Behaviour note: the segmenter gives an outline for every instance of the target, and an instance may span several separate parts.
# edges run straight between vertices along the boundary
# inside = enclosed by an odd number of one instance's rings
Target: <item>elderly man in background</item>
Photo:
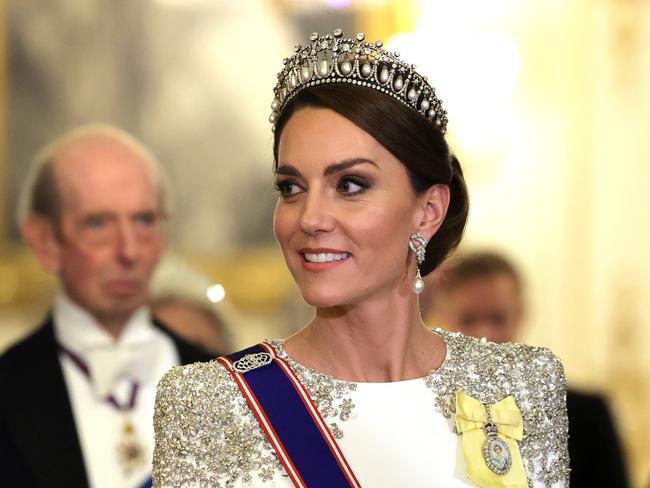
[[[76,129],[49,145],[37,157],[23,191],[19,215],[23,238],[44,269],[57,276],[61,287],[47,319],[37,331],[8,350],[0,359],[0,485],[13,487],[136,488],[149,486],[153,441],[152,417],[156,384],[161,376],[174,365],[207,359],[205,355],[154,324],[146,307],[150,277],[164,248],[168,193],[160,164],[140,142],[118,129],[103,125],[88,125]]]
[[[514,265],[501,254],[490,252],[474,252],[450,258],[440,268],[432,278],[433,284],[421,304],[423,315],[444,328],[477,337],[484,337],[493,342],[502,343],[516,341],[521,330],[525,314],[523,281]],[[613,422],[604,399],[598,395],[579,392],[569,388],[567,394],[567,409],[569,424],[570,488],[590,488],[599,487],[626,488],[628,484],[624,460]]]

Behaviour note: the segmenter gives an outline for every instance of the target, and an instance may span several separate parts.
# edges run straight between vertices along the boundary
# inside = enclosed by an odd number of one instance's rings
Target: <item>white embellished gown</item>
[[[455,392],[459,389],[483,402],[494,403],[509,395],[514,397],[523,417],[524,438],[519,445],[530,487],[568,488],[567,420],[565,403],[566,381],[561,363],[548,349],[515,344],[497,344],[437,329],[447,345],[447,356],[440,368],[423,378],[387,383],[355,383],[338,380],[298,364],[284,352],[283,341],[271,341],[303,383],[340,446],[361,485],[365,488],[423,487],[458,488],[475,486],[466,476],[461,439],[454,431]],[[220,363],[214,361],[173,368],[161,381],[158,388],[154,423],[155,441],[153,476],[154,488],[257,487],[292,488],[292,484],[230,374]]]

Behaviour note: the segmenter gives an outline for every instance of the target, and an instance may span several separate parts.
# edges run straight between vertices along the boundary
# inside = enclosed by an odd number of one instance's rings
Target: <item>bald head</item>
[[[103,174],[103,169],[115,162],[113,155],[119,155],[118,160],[128,161],[143,168],[155,189],[159,212],[167,216],[170,210],[168,184],[166,176],[155,156],[141,143],[127,133],[115,127],[104,124],[88,124],[74,129],[64,134],[47,145],[38,153],[33,162],[19,198],[17,218],[20,227],[29,214],[36,214],[49,220],[56,229],[59,227],[64,197],[76,179],[82,186],[86,183],[77,171]]]

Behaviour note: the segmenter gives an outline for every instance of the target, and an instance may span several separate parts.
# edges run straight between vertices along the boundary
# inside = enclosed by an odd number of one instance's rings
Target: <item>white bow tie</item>
[[[151,365],[156,359],[155,342],[149,341],[144,343],[123,345],[107,345],[90,348],[85,354],[91,377],[91,384],[97,396],[103,400],[112,394],[117,395],[123,400],[122,389],[128,383],[137,382],[141,383],[149,381],[151,374]]]

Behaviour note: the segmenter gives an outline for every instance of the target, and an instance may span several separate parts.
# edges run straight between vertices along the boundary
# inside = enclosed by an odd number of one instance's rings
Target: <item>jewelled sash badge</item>
[[[237,372],[242,374],[259,368],[267,365],[272,362],[272,356],[265,352],[260,352],[254,353],[247,354],[233,363],[233,369]]]
[[[513,397],[509,396],[494,404],[484,404],[459,389],[456,393],[456,431],[462,438],[464,456],[468,478],[478,486],[484,488],[527,488],[528,485],[518,444],[523,439],[523,423],[521,413]]]

